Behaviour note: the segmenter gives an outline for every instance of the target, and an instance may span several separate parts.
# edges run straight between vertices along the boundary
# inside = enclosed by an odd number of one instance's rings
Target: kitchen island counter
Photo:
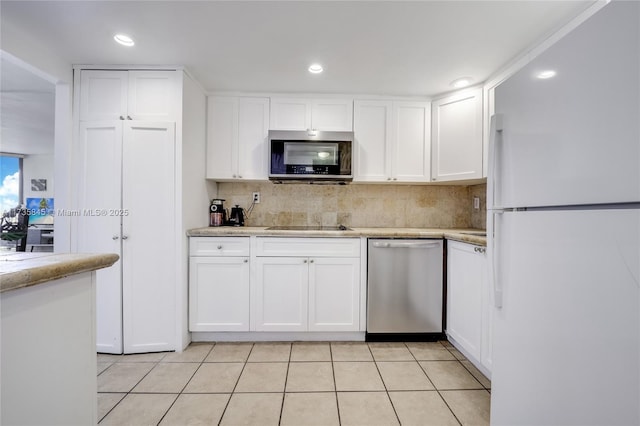
[[[80,425],[97,424],[96,340],[95,335],[96,313],[96,270],[111,266],[120,256],[113,254],[82,254],[16,253],[0,253],[0,358],[2,362],[2,380],[0,386],[0,424],[23,425],[43,424],[52,425]]]
[[[0,254],[0,293],[21,288],[27,287],[81,273],[93,271],[111,266],[118,260],[119,256],[115,254],[77,254],[33,253],[12,252]]]
[[[187,230],[187,235],[191,237],[217,237],[240,236],[269,236],[292,237],[349,237],[394,238],[440,238],[449,239],[486,246],[486,236],[477,234],[485,230],[456,228],[447,229],[443,228],[405,228],[383,227],[350,228],[344,231],[338,230],[276,230],[265,227],[206,227]]]

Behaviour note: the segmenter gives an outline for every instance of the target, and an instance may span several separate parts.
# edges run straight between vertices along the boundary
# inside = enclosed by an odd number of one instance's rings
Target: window
[[[22,166],[22,158],[17,156],[7,155],[0,155],[0,212],[3,213],[23,203]]]

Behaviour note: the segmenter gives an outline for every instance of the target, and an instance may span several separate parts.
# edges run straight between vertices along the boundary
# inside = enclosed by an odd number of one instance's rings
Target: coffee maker
[[[224,226],[227,222],[227,214],[223,204],[225,200],[223,199],[212,199],[211,203],[209,208],[210,222],[209,226]]]

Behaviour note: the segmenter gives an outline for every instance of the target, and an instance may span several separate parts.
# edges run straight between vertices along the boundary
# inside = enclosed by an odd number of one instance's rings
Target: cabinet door
[[[237,155],[238,127],[238,97],[208,97],[207,144],[207,149],[206,174],[207,178],[231,179],[236,177],[238,160]]]
[[[77,251],[92,253],[115,253],[121,255],[121,217],[100,213],[112,209],[119,209],[121,205],[121,169],[122,131],[123,121],[85,122],[80,123],[79,148],[78,206],[79,216],[77,220]],[[122,258],[110,267],[96,271],[96,343],[98,352],[122,354],[122,293],[121,278]]]
[[[256,257],[257,281],[253,293],[251,310],[254,315],[254,331],[306,331],[308,318],[308,259],[297,257]]]
[[[353,131],[353,101],[350,99],[318,99],[312,101],[311,128],[324,131]]]
[[[249,284],[250,276],[249,257],[191,257],[189,273],[189,331],[249,331],[249,315],[250,292]]]
[[[359,331],[360,275],[360,258],[311,258],[309,263],[309,331]]]
[[[392,155],[392,179],[397,181],[420,182],[430,180],[430,120],[431,114],[429,102],[393,102],[393,117],[394,143]]]
[[[238,120],[239,124],[238,133],[238,152],[237,156],[238,160],[238,178],[258,180],[268,180],[267,168],[268,152],[268,144],[267,140],[269,127],[269,98],[240,98],[238,107],[239,109]]]
[[[480,260],[482,255],[475,252],[473,245],[450,241],[448,242],[447,263],[447,334],[457,342],[476,360],[480,359],[481,342],[482,294],[482,283],[483,275]]]
[[[271,98],[270,121],[270,130],[306,130],[311,128],[311,101],[303,98]]]
[[[391,121],[392,103],[388,101],[354,101],[354,126],[355,148],[356,154],[354,159],[355,165],[354,181],[360,181],[381,182],[390,179],[390,169],[389,165],[390,145],[392,138]]]
[[[125,122],[123,142],[122,202],[123,244],[123,326],[125,353],[175,350],[176,305],[176,263],[175,210],[171,207],[176,205],[174,175],[175,123]]]
[[[433,103],[432,152],[433,156],[432,169],[432,180],[447,181],[482,178],[483,149],[482,138],[482,88],[469,91],[465,91],[437,101]]]
[[[178,97],[179,81],[179,73],[176,71],[129,71],[128,109],[128,117],[134,120],[175,121],[178,119],[177,115],[177,105],[181,102]]]
[[[123,71],[81,70],[80,97],[80,121],[115,120],[126,119],[127,111],[128,71]]]

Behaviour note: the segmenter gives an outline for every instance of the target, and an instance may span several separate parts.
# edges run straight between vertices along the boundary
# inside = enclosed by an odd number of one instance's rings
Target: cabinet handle
[[[124,116],[121,115],[119,118],[121,119],[119,120],[125,120]]]
[[[123,235],[122,238],[123,240],[127,240],[128,239],[128,235]]]
[[[222,249],[222,245],[218,245],[217,248],[217,249],[221,250]]]
[[[305,263],[309,262],[305,259],[304,261],[303,259],[303,263],[307,264]]]
[[[397,181],[397,177],[396,179],[394,176],[393,181]]]
[[[239,176],[237,177],[241,179],[243,177],[241,175],[237,175]]]
[[[313,258],[311,261],[310,259],[310,263],[314,263],[314,262]]]
[[[234,178],[238,177],[234,174],[231,176]]]
[[[127,119],[129,120],[133,120],[128,114]]]
[[[243,263],[244,261],[244,263],[248,263],[248,259],[244,259]]]
[[[392,179],[389,177],[388,176],[387,181],[390,181]]]
[[[113,235],[112,237],[112,241],[113,239],[114,241],[119,239],[119,236],[117,235]]]

